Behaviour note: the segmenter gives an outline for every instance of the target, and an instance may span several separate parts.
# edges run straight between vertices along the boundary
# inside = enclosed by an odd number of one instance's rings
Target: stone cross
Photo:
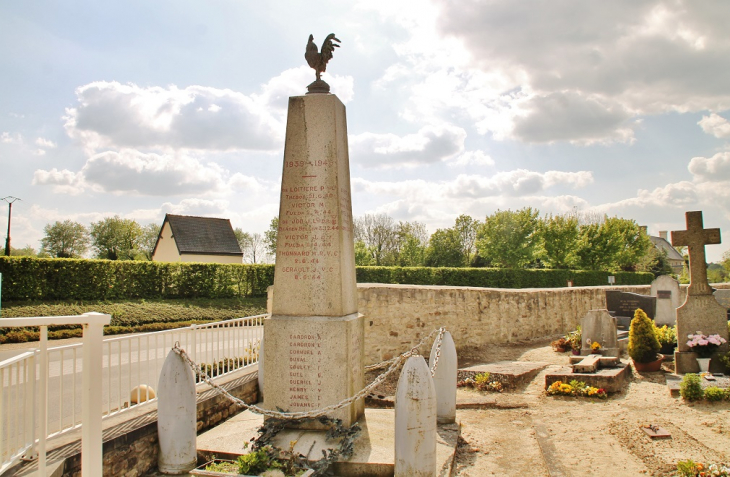
[[[703,228],[703,219],[701,211],[691,211],[686,213],[686,220],[687,230],[681,231],[671,231],[672,246],[688,246],[690,273],[690,285],[688,289],[688,295],[694,296],[703,295],[712,295],[712,290],[708,284],[707,277],[706,260],[704,246],[711,244],[721,244],[720,228],[706,229]]]

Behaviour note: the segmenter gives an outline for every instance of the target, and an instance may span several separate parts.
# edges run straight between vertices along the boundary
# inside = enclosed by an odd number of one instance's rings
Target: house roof
[[[684,261],[684,257],[665,239],[661,237],[653,236],[649,236],[650,240],[651,240],[657,249],[667,252],[667,259],[672,260],[679,260]]]
[[[170,224],[173,237],[179,253],[185,254],[232,255],[243,256],[242,252],[235,235],[229,219],[176,215],[166,214],[161,230],[163,229],[166,222]]]

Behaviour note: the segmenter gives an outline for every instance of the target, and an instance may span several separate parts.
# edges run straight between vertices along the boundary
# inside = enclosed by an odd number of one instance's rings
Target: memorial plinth
[[[346,120],[345,107],[334,94],[311,94],[290,98],[287,121],[274,284],[270,318],[265,321],[264,374],[264,407],[294,412],[312,410],[338,403],[359,391],[363,386],[363,318],[358,314]],[[360,400],[331,414],[347,425],[354,423],[363,413],[364,403]],[[299,427],[317,429],[319,423],[307,423]]]

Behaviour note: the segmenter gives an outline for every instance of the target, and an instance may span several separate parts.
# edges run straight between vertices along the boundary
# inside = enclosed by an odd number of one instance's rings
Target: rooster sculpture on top
[[[340,40],[336,38],[334,33],[330,33],[326,38],[321,47],[321,51],[319,51],[314,41],[313,35],[310,34],[305,53],[305,58],[310,67],[314,69],[316,73],[316,81],[312,83],[308,86],[308,91],[311,93],[329,92],[329,85],[321,79],[321,73],[326,71],[326,66],[328,62],[333,56],[334,49],[340,46]]]

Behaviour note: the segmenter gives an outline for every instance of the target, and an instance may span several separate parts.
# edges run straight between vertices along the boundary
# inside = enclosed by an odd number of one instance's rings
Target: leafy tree
[[[722,265],[717,263],[710,263],[707,267],[707,274],[709,283],[722,283],[726,282],[728,278],[728,274]]]
[[[151,260],[152,256],[161,228],[161,226],[155,223],[151,223],[142,227],[142,232],[139,243],[140,249],[138,256],[135,258],[140,258],[146,260]]]
[[[646,254],[641,259],[636,268],[637,271],[648,272],[652,273],[656,277],[663,275],[674,275],[674,272],[667,258],[667,250],[660,250],[657,248],[652,246]]]
[[[456,218],[453,230],[455,231],[458,242],[461,248],[463,259],[462,266],[469,266],[476,256],[476,240],[478,231],[481,223],[470,216],[463,214]]]
[[[234,234],[237,240],[239,246],[241,250],[245,255],[245,251],[250,247],[252,239],[251,234],[245,232],[240,228],[234,228]]]
[[[396,232],[396,236],[393,251],[393,260],[395,265],[404,266],[423,266],[425,258],[425,252],[428,241],[428,235],[426,231],[425,224],[417,222],[399,222]]]
[[[476,245],[479,254],[499,267],[512,268],[520,268],[533,261],[536,243],[535,234],[537,227],[539,211],[527,207],[515,212],[510,210],[504,211],[499,210],[490,216],[487,216],[478,233]]]
[[[80,223],[68,220],[62,222],[58,221],[52,224],[47,224],[44,228],[45,235],[41,242],[41,251],[47,253],[53,257],[64,258],[79,257],[83,255],[88,248],[89,242],[89,237],[87,229]]]
[[[426,266],[435,267],[462,267],[465,261],[464,252],[458,232],[455,228],[449,228],[447,229],[438,229],[431,235],[426,252],[425,262]]]
[[[633,220],[614,217],[606,219],[606,223],[611,224],[616,233],[620,236],[621,246],[615,257],[615,267],[625,271],[636,271],[638,265],[642,259],[654,246],[645,231]]]
[[[129,260],[134,258],[139,252],[141,248],[142,228],[135,220],[129,219],[123,219],[118,216],[106,218],[98,222],[92,222],[90,229],[91,242],[98,258],[114,260]]]
[[[611,269],[615,262],[617,254],[621,251],[623,246],[621,237],[615,227],[615,223],[604,219],[602,222],[595,222],[583,225],[580,228],[576,251],[576,255],[578,259],[578,264],[581,269],[596,270],[606,270]]]
[[[10,247],[10,256],[24,256],[33,257],[40,256],[32,246],[27,245],[23,248],[16,248]],[[3,246],[0,250],[0,256],[5,256],[5,249]]]
[[[244,254],[244,260],[251,264],[261,263],[265,263],[268,257],[267,250],[267,246],[263,235],[259,233],[254,233],[252,234],[247,234],[250,238],[246,248],[242,250]]]
[[[538,222],[537,234],[539,238],[540,249],[539,254],[540,258],[544,261],[548,268],[559,269],[565,269],[569,268],[574,264],[576,259],[575,254],[576,244],[579,232],[577,215],[573,214],[558,215],[554,216],[551,214]]]
[[[373,266],[374,264],[372,251],[369,248],[364,242],[360,240],[356,240],[354,244],[355,258],[355,262],[357,266]]]
[[[268,230],[264,232],[264,239],[267,251],[271,256],[276,256],[277,241],[279,222],[278,215],[271,220]]]

